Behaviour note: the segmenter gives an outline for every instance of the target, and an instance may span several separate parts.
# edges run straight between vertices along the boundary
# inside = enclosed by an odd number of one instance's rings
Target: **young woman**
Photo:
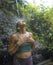
[[[23,20],[22,20],[18,22],[16,28],[16,29],[20,30],[18,32],[12,35],[10,39],[8,51],[11,55],[14,54],[14,58],[13,63],[15,65],[33,65],[32,56],[32,50],[36,49],[35,48],[35,41],[33,37],[33,34],[32,33],[27,31],[26,28],[26,24],[27,23],[23,22]]]

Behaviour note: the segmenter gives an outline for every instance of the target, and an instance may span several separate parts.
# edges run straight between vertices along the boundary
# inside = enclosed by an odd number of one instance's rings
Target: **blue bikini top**
[[[30,43],[28,42],[26,42],[22,44],[19,48],[16,53],[21,53],[25,52],[32,51],[32,47]]]

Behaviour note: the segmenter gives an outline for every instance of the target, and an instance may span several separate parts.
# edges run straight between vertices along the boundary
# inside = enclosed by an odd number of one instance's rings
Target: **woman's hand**
[[[27,42],[31,42],[32,43],[36,41],[31,37],[32,38],[27,38]]]
[[[17,43],[20,47],[23,43],[27,42],[26,41],[26,38],[27,37],[23,38],[20,37]]]
[[[33,35],[31,35],[27,38],[27,42],[31,42],[30,43],[32,46],[33,51],[35,48],[35,41],[33,37]]]

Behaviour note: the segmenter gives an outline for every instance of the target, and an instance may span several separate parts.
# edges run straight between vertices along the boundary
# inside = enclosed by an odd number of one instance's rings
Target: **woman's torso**
[[[32,55],[31,54],[32,49],[30,45],[30,43],[26,42],[28,43],[23,43],[21,47],[17,50],[16,55],[18,57],[22,58],[26,58]],[[27,32],[25,37],[26,39],[26,36],[30,36],[28,34],[30,33]],[[24,35],[24,34],[23,33],[23,35]],[[20,36],[21,36],[21,35],[20,34]],[[22,37],[22,39],[23,39],[23,38]],[[28,46],[27,47],[27,45],[28,45]]]

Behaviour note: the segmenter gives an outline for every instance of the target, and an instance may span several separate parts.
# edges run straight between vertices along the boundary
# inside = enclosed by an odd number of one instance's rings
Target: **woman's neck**
[[[23,34],[26,33],[26,28],[22,28],[19,33]]]

